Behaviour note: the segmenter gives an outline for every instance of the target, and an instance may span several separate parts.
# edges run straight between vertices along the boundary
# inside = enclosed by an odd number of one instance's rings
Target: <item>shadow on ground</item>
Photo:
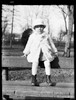
[[[73,98],[58,98],[54,97],[56,98],[52,97],[36,97],[28,96],[23,99],[24,98],[19,99],[21,98],[17,99],[18,98],[14,99],[8,97],[10,96],[6,96],[6,100],[68,100],[66,99],[71,100],[76,100]],[[2,98],[2,100],[3,100],[3,99]]]
[[[59,98],[47,97],[26,97],[25,100],[65,100],[70,99],[68,100],[73,100],[75,99],[67,98]]]

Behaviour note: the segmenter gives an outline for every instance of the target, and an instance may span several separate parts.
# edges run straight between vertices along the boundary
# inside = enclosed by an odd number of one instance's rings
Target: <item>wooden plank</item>
[[[2,56],[2,67],[24,67],[24,68],[27,68],[28,67],[28,68],[31,68],[31,63],[28,63],[27,59],[25,57],[21,57],[21,56]],[[74,58],[67,58],[65,57],[65,60],[64,57],[59,57],[59,63],[61,68],[74,68]],[[71,65],[69,66],[69,65]],[[71,66],[71,67],[70,67]]]
[[[23,57],[24,58],[20,57],[15,56],[17,57],[10,56],[8,57],[9,56],[3,56],[2,59],[2,67],[5,67],[3,68],[8,67],[19,67],[23,68],[21,67],[26,68],[31,68],[31,63],[28,63],[27,59]]]
[[[19,81],[21,80],[9,81],[11,80],[7,81],[2,81],[2,84],[5,85],[18,85],[16,84],[21,85],[31,85],[31,81],[30,80],[26,81],[27,80],[21,81],[23,80]],[[55,85],[58,86],[62,86],[73,87],[74,89],[74,82],[70,83],[64,82],[59,82]],[[41,83],[41,86],[45,86],[46,84],[45,83]]]
[[[2,87],[2,93],[6,95],[15,96],[19,97],[18,96],[22,97],[20,96],[24,97],[28,96],[39,97],[50,97],[65,98],[74,98],[74,83],[57,83],[56,86],[52,87],[51,85],[50,87],[45,83],[41,83],[39,87],[31,86],[31,82],[29,81],[5,81],[5,83],[4,81],[2,85],[3,89]]]

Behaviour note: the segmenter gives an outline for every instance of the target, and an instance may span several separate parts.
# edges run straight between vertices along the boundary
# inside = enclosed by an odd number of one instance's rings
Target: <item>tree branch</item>
[[[69,15],[62,9],[64,8],[62,8],[58,5],[57,5],[59,9],[61,9],[63,13],[66,13],[64,14]]]

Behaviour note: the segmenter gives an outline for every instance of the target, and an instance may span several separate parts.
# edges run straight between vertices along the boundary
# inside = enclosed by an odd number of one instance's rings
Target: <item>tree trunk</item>
[[[65,24],[66,34],[67,32],[67,24],[66,19],[67,15],[66,17],[64,12],[63,11],[63,16]]]
[[[12,24],[11,29],[10,40],[10,48],[12,48],[12,38],[13,28],[14,16],[14,6],[13,4],[12,16],[12,22],[11,26]]]
[[[65,47],[64,52],[65,56],[70,57],[71,42],[72,32],[74,20],[73,17],[73,13],[71,9],[71,6],[69,6],[68,9],[68,27],[67,36],[67,40],[65,42]]]

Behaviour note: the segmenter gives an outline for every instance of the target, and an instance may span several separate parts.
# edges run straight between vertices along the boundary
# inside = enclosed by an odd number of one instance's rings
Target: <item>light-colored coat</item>
[[[40,34],[36,34],[36,32],[35,32],[31,34],[29,38],[25,48],[23,52],[26,56],[27,54],[27,58],[28,62],[38,62],[40,54],[41,48],[42,50],[42,51],[47,60],[51,61],[50,62],[54,60],[55,56],[55,53],[57,53],[57,50],[49,34],[48,36],[44,31],[44,33],[39,35]]]

